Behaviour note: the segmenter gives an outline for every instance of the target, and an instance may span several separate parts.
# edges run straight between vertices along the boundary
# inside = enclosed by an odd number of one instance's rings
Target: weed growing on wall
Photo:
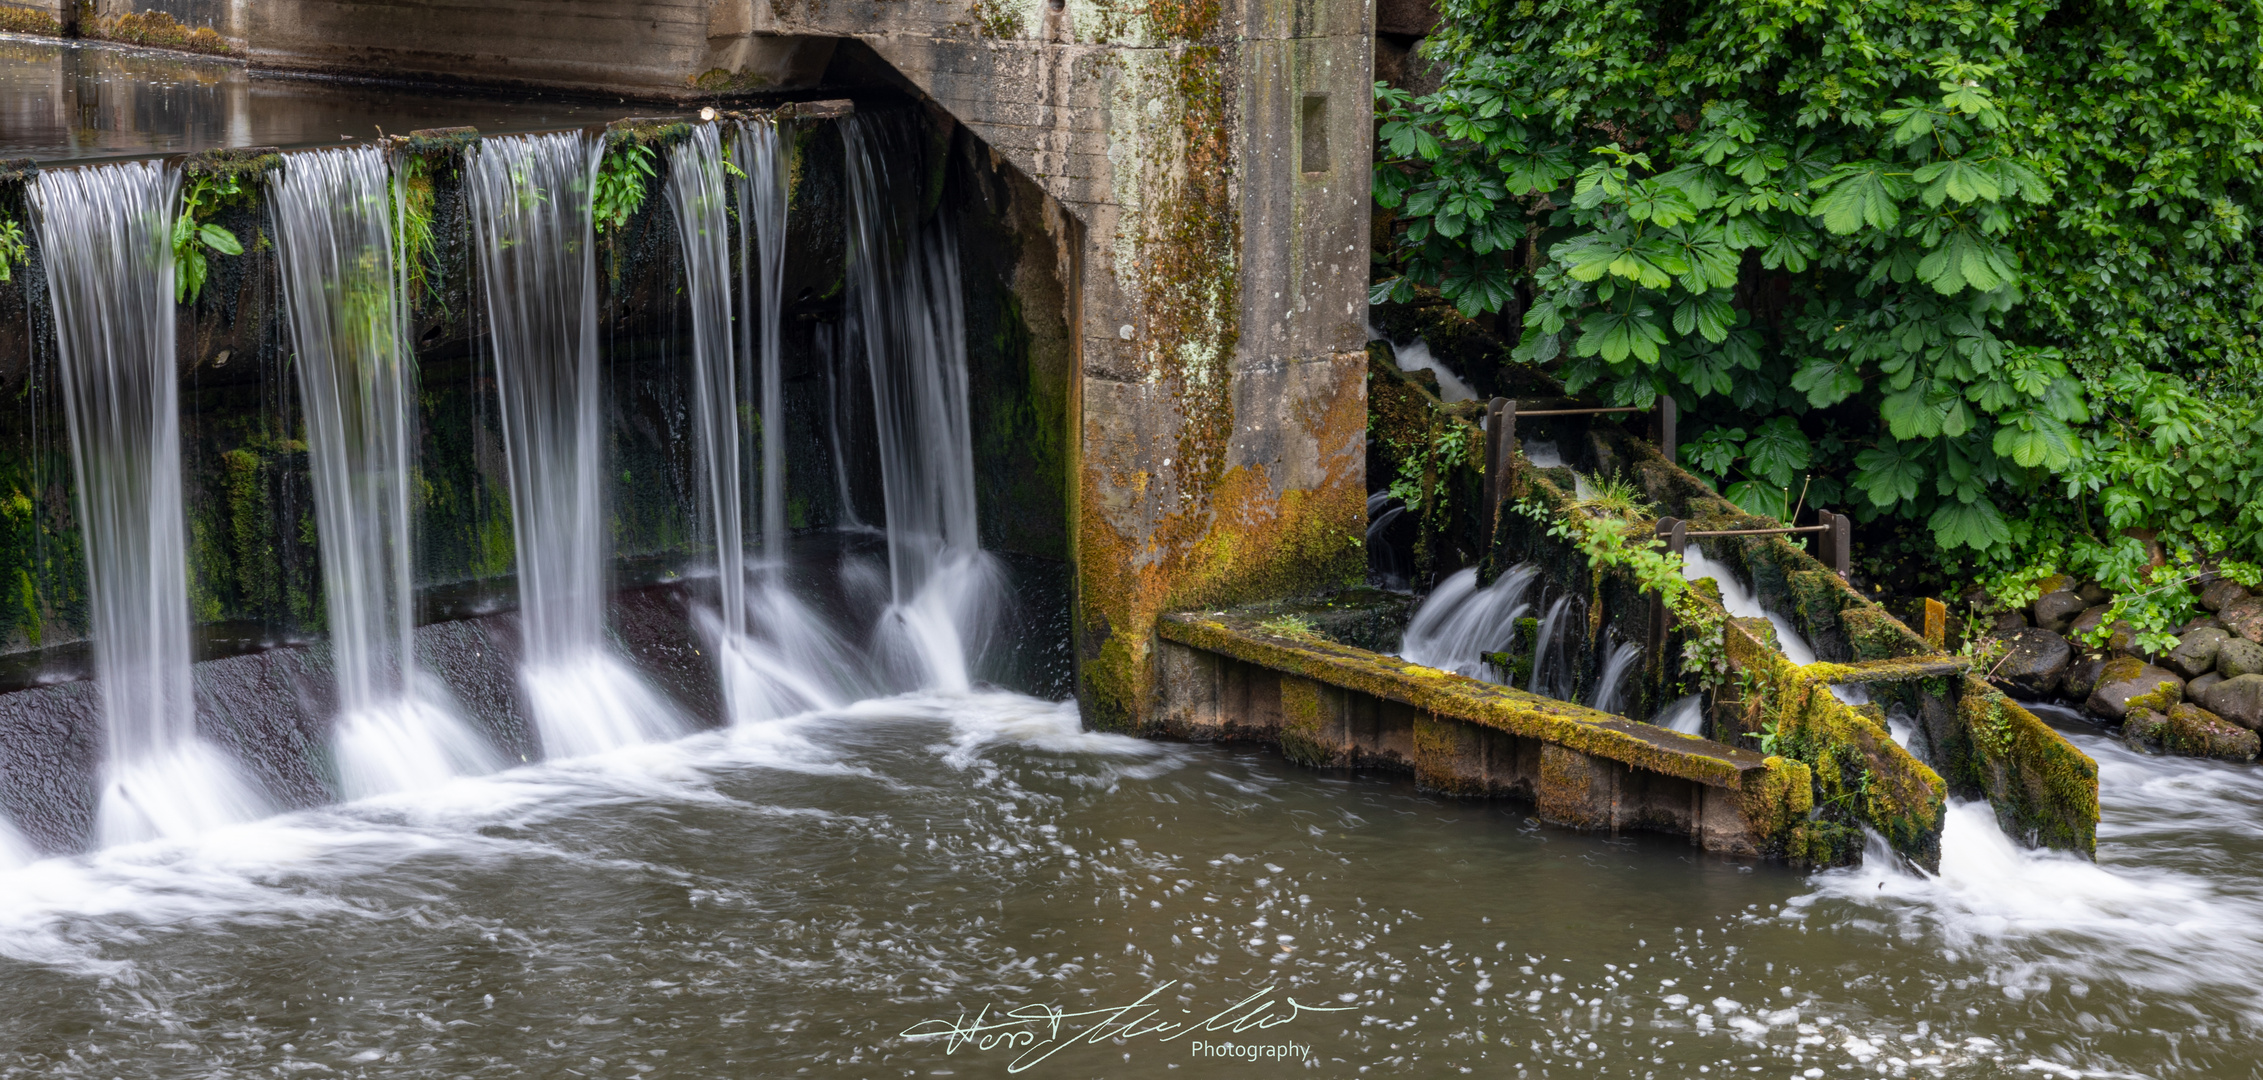
[[[242,243],[229,230],[204,220],[216,212],[223,202],[243,196],[245,192],[240,177],[232,173],[219,176],[195,175],[185,179],[181,197],[181,211],[175,223],[171,242],[176,266],[176,301],[182,303],[195,303],[209,274],[207,250],[235,257],[243,253]]]

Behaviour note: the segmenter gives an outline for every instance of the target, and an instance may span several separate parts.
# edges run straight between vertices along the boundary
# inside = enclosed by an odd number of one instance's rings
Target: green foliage
[[[181,211],[175,223],[171,242],[176,266],[176,302],[195,303],[209,274],[206,250],[232,256],[242,255],[243,245],[229,230],[205,221],[226,202],[247,194],[240,177],[232,173],[224,175],[191,175],[185,180],[181,195]]]
[[[622,228],[629,217],[639,210],[647,198],[650,181],[656,176],[656,155],[652,148],[641,141],[619,140],[609,146],[597,173],[592,193],[592,211],[596,232],[601,233]]]
[[[1592,474],[1586,477],[1586,494],[1573,504],[1573,509],[1592,515],[1627,521],[1648,518],[1656,508],[1639,487],[1630,481],[1614,476]]]
[[[1260,630],[1279,636],[1303,640],[1312,640],[1321,637],[1314,625],[1306,617],[1291,614],[1276,617],[1262,621],[1257,625]]]
[[[1397,460],[1397,473],[1388,486],[1389,495],[1403,504],[1409,512],[1427,521],[1439,517],[1448,507],[1448,478],[1452,470],[1472,462],[1471,448],[1482,435],[1473,425],[1450,419],[1435,424],[1423,439],[1392,442],[1393,457]]]
[[[434,183],[423,155],[409,154],[401,157],[391,179],[393,239],[394,257],[404,261],[411,288],[417,293],[425,292],[432,265],[437,255],[437,243],[433,228]]]
[[[12,281],[13,267],[28,260],[29,248],[28,238],[20,223],[11,218],[0,218],[0,282]]]
[[[1942,553],[1966,548],[2001,568],[2059,537],[2143,526],[2185,538],[2211,526],[2239,553],[2263,554],[2263,415],[2256,400],[2263,299],[2256,262],[2254,153],[2263,143],[2263,7],[2174,0],[1965,4],[1837,0],[1798,5],[1637,0],[1444,0],[1428,54],[1456,60],[1438,92],[1419,98],[1381,85],[1376,201],[1395,215],[1395,241],[1373,295],[1403,302],[1430,287],[1470,315],[1500,310],[1524,326],[1518,357],[1554,366],[1568,387],[1634,406],[1672,392],[1693,422],[1689,461],[1720,479],[1741,474],[1745,504],[1809,483],[1808,501],[1923,522]]]
[[[1684,629],[1683,674],[1694,676],[1703,689],[1717,685],[1728,673],[1723,612],[1701,600],[1684,574],[1683,556],[1666,551],[1664,541],[1650,533],[1648,520],[1592,513],[1577,504],[1558,516],[1536,499],[1526,498],[1509,505],[1513,511],[1549,526],[1548,535],[1571,543],[1585,558],[1593,573],[1621,570],[1635,581],[1640,591],[1660,597]]]

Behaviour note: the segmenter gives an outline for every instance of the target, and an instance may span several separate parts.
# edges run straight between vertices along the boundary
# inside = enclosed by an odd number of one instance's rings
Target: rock
[[[2184,756],[2246,762],[2255,761],[2259,750],[2259,737],[2255,731],[2236,726],[2210,712],[2190,704],[2177,704],[2167,711],[2164,722],[2154,729],[2163,749],[2170,753]]]
[[[2036,581],[2039,596],[2048,595],[2055,592],[2076,590],[2079,585],[2077,580],[2067,574],[2053,574]]]
[[[2203,628],[2182,635],[2179,645],[2162,658],[2162,665],[2188,679],[2210,672],[2214,669],[2219,651],[2230,635],[2221,629]]]
[[[2181,701],[2184,683],[2174,673],[2133,658],[2117,658],[2104,664],[2083,708],[2093,715],[2116,721],[2122,720],[2132,708],[2147,709],[2165,713],[2168,707]],[[2258,677],[2258,683],[2263,685],[2263,677]]]
[[[2031,616],[2033,625],[2062,634],[2068,629],[2073,619],[2091,605],[2086,604],[2079,595],[2069,589],[2045,594],[2035,601],[2031,609]]]
[[[2089,605],[2094,607],[2109,604],[2113,598],[2112,594],[2096,582],[2084,582],[2074,590]]]
[[[2237,601],[2248,598],[2249,594],[2247,590],[2236,582],[2224,579],[2218,579],[2203,586],[2199,600],[2201,606],[2208,611],[2217,612]]]
[[[2263,643],[2263,597],[2250,596],[2227,604],[2219,610],[2217,617],[2228,630],[2241,636],[2252,642]]]
[[[2105,657],[2089,656],[2071,662],[2060,689],[2062,696],[2069,700],[2080,701],[2087,698],[2097,683],[2100,672],[2108,661]]]
[[[2224,676],[2213,671],[2187,681],[2185,689],[2185,695],[2188,700],[2198,701],[2207,688],[2224,681]]]
[[[2263,674],[2263,646],[2242,638],[2231,638],[2224,643],[2217,655],[2215,672],[2226,679],[2252,674]]]
[[[2198,702],[2203,708],[2236,725],[2252,730],[2263,727],[2263,674],[2249,674],[2225,680],[2207,687],[2207,695]]]
[[[2161,749],[2161,737],[2166,726],[2166,714],[2147,709],[2135,709],[2129,711],[2122,720],[2121,733],[2123,740],[2135,749],[2157,752]]]
[[[2176,628],[2173,632],[2180,638],[2186,634],[2196,630],[2213,628],[2219,630],[2226,630],[2223,624],[2213,616],[2203,616],[2189,621]]]
[[[2016,611],[1997,614],[1988,632],[1990,636],[2008,639],[2027,628],[2028,624],[2025,615]]]
[[[2093,630],[2103,622],[2104,617],[2111,609],[2110,603],[2087,608],[2074,619],[2066,632],[2068,637],[2080,637]]]
[[[2032,628],[2021,631],[2009,640],[2007,653],[1993,668],[1992,678],[2003,683],[2016,696],[2030,700],[2047,698],[2059,690],[2073,655],[2071,647],[2062,636],[2046,629]]]

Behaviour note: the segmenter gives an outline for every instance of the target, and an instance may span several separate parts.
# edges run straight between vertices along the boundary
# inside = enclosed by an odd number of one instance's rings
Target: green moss
[[[1976,677],[1965,678],[1956,707],[1957,729],[1937,743],[1948,777],[1961,797],[1986,797],[2008,832],[2030,843],[2094,855],[2098,814],[2097,766],[2094,761],[2037,718]]]
[[[1303,765],[1321,766],[1336,764],[1337,753],[1326,743],[1323,717],[1322,686],[1310,680],[1291,677],[1279,679],[1282,721],[1276,737],[1284,756]]]

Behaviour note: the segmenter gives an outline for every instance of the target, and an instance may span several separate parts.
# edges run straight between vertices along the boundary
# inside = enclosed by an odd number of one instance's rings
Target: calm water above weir
[[[0,157],[30,157],[43,161],[131,157],[249,146],[303,147],[332,145],[425,128],[470,125],[492,134],[602,123],[653,107],[536,93],[459,92],[254,72],[240,63],[110,45],[0,34]]]
[[[2235,870],[2263,855],[2263,789],[2247,771],[2133,756],[2105,738],[2077,736],[2102,765],[2106,809],[2100,866],[1992,845],[1985,812],[1956,815],[1940,880],[1872,868],[1813,876],[1704,858],[1662,837],[1589,837],[1539,825],[1519,810],[1429,798],[1394,780],[1314,774],[1263,754],[1084,733],[1070,708],[1004,694],[886,698],[827,714],[463,781],[410,799],[367,801],[219,831],[182,845],[140,845],[40,863],[0,878],[0,1076],[226,1075],[1003,1076],[1016,1052],[904,1039],[902,1032],[1035,1004],[1080,1011],[1150,1000],[1167,1019],[1202,1020],[1271,986],[1269,1001],[1339,1009],[1219,1041],[1305,1045],[1324,1074],[1453,1076],[2263,1075],[2263,887]],[[1062,1047],[1029,1075],[1142,1077],[1295,1066],[1194,1058],[1186,1040],[1148,1037]]]

